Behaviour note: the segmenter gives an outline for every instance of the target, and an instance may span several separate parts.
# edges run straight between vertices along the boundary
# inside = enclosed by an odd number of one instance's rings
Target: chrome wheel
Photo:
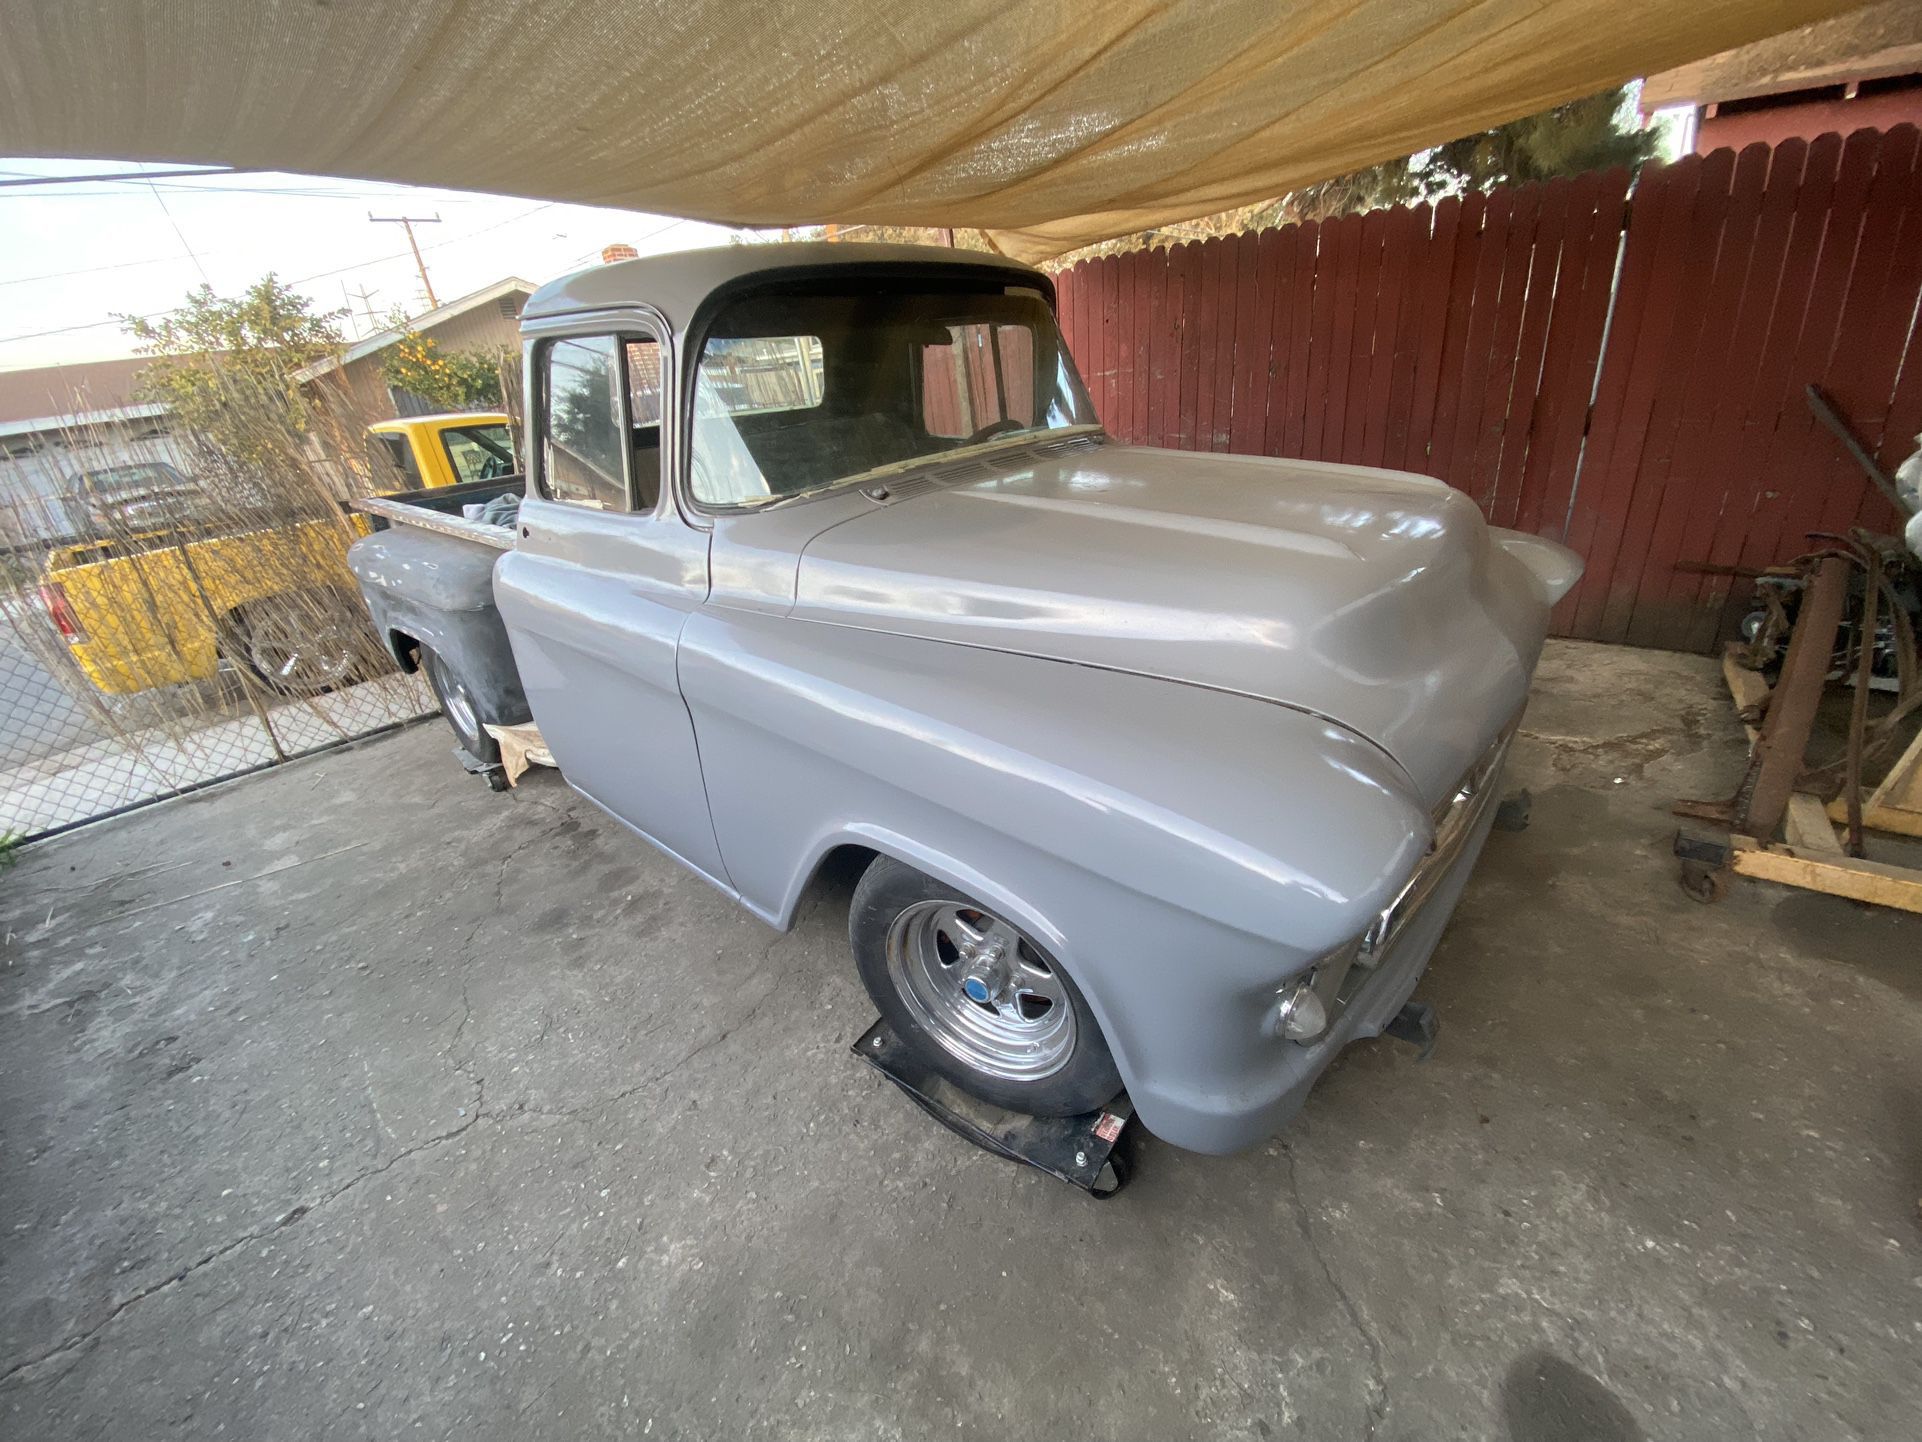
[[[1075,1014],[1062,981],[1047,958],[1011,925],[985,910],[953,901],[923,901],[906,908],[895,917],[886,938],[886,964],[895,989],[918,1024],[942,1047],[979,1072],[1007,1080],[1032,1081],[1060,1071],[1075,1049]]]
[[[289,695],[311,695],[340,684],[351,673],[355,660],[355,641],[348,628],[334,617],[293,614],[292,607],[263,607],[247,618],[245,632],[246,662],[270,687]]]
[[[450,678],[446,690],[440,698],[448,719],[456,731],[463,737],[478,737],[483,734],[472,702],[464,685],[457,680]]]

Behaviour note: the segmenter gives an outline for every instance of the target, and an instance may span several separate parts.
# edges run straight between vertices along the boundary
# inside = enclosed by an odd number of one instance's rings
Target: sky
[[[132,355],[133,346],[114,315],[154,315],[174,308],[204,279],[218,294],[236,295],[270,270],[326,310],[349,309],[348,335],[369,334],[396,305],[416,315],[428,306],[402,226],[370,222],[368,215],[441,218],[415,228],[435,294],[444,303],[513,275],[538,283],[597,261],[602,246],[625,241],[644,254],[726,243],[735,232],[722,227],[644,213],[376,183],[267,173],[0,187],[0,371]],[[183,167],[94,160],[0,159],[0,180],[170,170]]]

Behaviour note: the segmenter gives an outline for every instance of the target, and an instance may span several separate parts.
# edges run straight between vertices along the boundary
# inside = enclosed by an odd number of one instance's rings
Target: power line
[[[0,188],[26,187],[83,182],[141,181],[157,178],[262,173],[254,168],[197,167],[199,168],[158,171],[141,171],[55,176],[30,176],[0,180]]]
[[[428,252],[463,243],[551,208],[559,202],[543,202],[515,215],[468,233],[423,247]],[[92,322],[74,324],[33,333],[0,337],[0,345],[122,324],[122,318],[116,316]],[[393,254],[359,261],[335,269],[283,282],[289,286],[300,286],[378,264],[408,258],[408,252],[397,252]],[[171,314],[174,306],[136,317],[147,321]],[[651,235],[680,222],[677,218],[646,234]]]
[[[200,259],[186,238],[184,232],[168,207],[158,188],[150,181],[147,186],[180,242],[185,253],[192,262],[204,285],[211,289],[211,281]]]
[[[168,256],[105,264],[31,276],[0,279],[0,286],[6,286],[41,282],[122,269],[161,264],[179,264],[186,258],[176,255]],[[201,254],[217,254],[217,251],[208,251]]]

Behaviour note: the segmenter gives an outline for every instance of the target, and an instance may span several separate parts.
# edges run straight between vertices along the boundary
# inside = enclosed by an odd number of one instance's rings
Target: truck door
[[[662,377],[668,374],[666,327],[650,313],[623,311],[618,317],[545,328],[535,337],[528,368],[528,403],[538,422],[530,430],[529,491],[520,511],[517,544],[496,566],[494,589],[534,718],[564,775],[577,789],[709,879],[728,886],[706,800],[692,724],[677,682],[677,646],[684,623],[708,592],[708,535],[684,523],[662,478]]]

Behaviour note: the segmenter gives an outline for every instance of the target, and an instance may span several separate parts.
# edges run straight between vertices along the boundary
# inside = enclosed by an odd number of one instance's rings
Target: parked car
[[[1244,1147],[1285,1123],[1343,1044],[1379,1032],[1409,998],[1479,853],[1552,606],[1578,578],[1578,560],[1560,545],[1486,525],[1472,502],[1434,479],[1356,467],[1123,446],[1102,431],[1058,331],[1048,277],[997,257],[922,248],[831,244],[735,248],[609,264],[545,285],[524,308],[529,481],[511,531],[387,501],[371,505],[395,524],[349,553],[378,629],[401,662],[451,673],[476,721],[506,720],[505,657],[468,674],[471,656],[509,647],[520,696],[571,785],[773,926],[786,927],[825,864],[863,866],[848,921],[856,969],[887,1021],[945,1075],[989,1103],[1036,1114],[1080,1114],[1127,1088],[1140,1119],[1166,1141],[1208,1152]]]
[[[199,493],[194,483],[173,465],[162,460],[91,467],[70,478],[68,488],[88,526],[97,534],[124,533],[131,530],[147,530],[169,522],[191,507]]]

